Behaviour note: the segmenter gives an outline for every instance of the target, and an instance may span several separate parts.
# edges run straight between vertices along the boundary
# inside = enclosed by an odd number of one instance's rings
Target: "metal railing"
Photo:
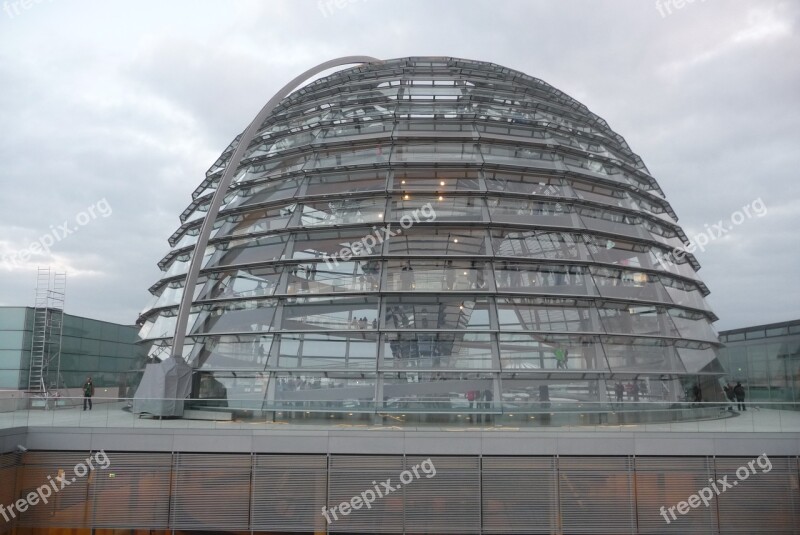
[[[223,399],[145,400],[150,401],[183,403],[182,417],[159,417],[147,413],[135,414],[133,398],[94,398],[92,410],[84,410],[84,399],[79,397],[24,398],[0,400],[0,428],[21,427],[186,428],[191,427],[229,429],[285,424],[335,426],[360,426],[467,428],[510,428],[514,429],[575,428],[642,431],[800,432],[800,402],[747,402],[745,410],[739,410],[736,404],[720,402],[691,403],[681,402],[592,402],[567,400],[539,401],[492,401],[430,396],[426,400],[390,399],[380,403],[355,399],[324,400],[316,399]]]

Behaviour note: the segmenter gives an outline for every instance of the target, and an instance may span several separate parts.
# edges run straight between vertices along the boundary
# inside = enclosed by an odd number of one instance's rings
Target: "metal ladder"
[[[61,343],[63,331],[63,312],[65,300],[66,280],[66,273],[56,271],[51,278],[50,267],[38,269],[35,295],[30,364],[29,372],[28,393],[47,394],[50,388],[59,389],[59,383],[63,383],[60,367],[61,353]],[[51,367],[55,368],[55,383],[51,383]]]

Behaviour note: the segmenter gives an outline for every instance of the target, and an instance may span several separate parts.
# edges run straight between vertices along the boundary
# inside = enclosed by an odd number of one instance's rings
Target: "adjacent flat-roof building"
[[[800,320],[789,321],[722,331],[719,336],[721,342],[726,345],[720,351],[720,360],[730,381],[741,381],[748,393],[747,397],[753,401],[773,401],[778,402],[789,401],[800,402]]]
[[[47,388],[74,389],[82,386],[89,374],[97,387],[124,387],[137,384],[144,361],[144,353],[137,343],[137,328],[132,325],[122,325],[63,313],[63,328],[60,348],[61,354],[59,359],[61,378],[58,377],[59,368],[54,362],[49,368],[49,374],[46,380]],[[25,390],[29,387],[31,348],[34,326],[34,309],[30,307],[0,307],[0,389]],[[48,351],[48,357],[56,358],[57,341],[54,337]]]

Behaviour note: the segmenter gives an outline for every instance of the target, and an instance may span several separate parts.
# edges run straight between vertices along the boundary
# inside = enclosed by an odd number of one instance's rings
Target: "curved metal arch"
[[[195,289],[210,234],[227,190],[249,145],[268,116],[279,103],[302,83],[311,77],[329,69],[350,64],[376,63],[382,60],[368,56],[346,56],[325,62],[306,71],[293,79],[274,95],[264,106],[245,130],[236,149],[232,155],[212,199],[211,204],[202,224],[199,236],[192,255],[179,308],[171,352],[171,357],[181,357],[183,350],[189,314],[192,304]]]

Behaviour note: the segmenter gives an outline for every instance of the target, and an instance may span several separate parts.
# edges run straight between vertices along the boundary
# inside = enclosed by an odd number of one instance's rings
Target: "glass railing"
[[[335,426],[475,428],[705,432],[800,432],[800,402],[749,402],[742,411],[736,405],[722,402],[689,403],[683,402],[592,402],[572,400],[534,401],[493,401],[431,396],[426,399],[389,399],[381,404],[357,399],[327,400],[278,399],[265,401],[254,399],[188,399],[184,400],[113,398],[94,398],[92,408],[84,409],[82,397],[40,397],[0,400],[0,428],[26,427],[177,428],[250,428],[280,424]]]

